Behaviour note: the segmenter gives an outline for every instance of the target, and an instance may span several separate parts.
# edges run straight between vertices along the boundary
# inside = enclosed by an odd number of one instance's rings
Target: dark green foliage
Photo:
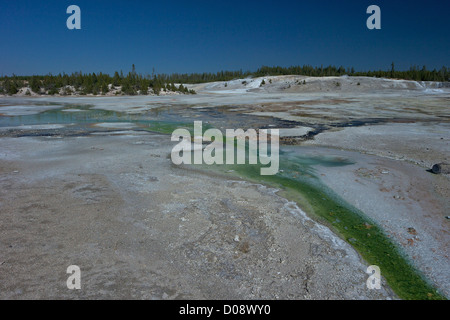
[[[237,71],[222,71],[215,73],[201,73],[181,74],[175,73],[170,75],[164,74],[157,75],[162,82],[169,83],[178,83],[191,84],[211,82],[218,81],[227,81],[237,79],[241,79],[252,75],[251,71],[244,72],[241,70]]]
[[[127,78],[124,78],[122,82],[122,92],[126,95],[135,95],[136,93],[135,87],[133,85],[131,79]]]
[[[12,95],[17,93],[18,91],[18,89],[16,84],[13,80],[13,82],[6,83],[8,84],[5,86],[7,94]]]
[[[154,94],[159,95],[161,91],[161,87],[159,85],[155,85],[154,84],[153,89]]]
[[[48,92],[49,95],[54,95],[59,93],[59,90],[55,87],[53,87],[49,89]]]
[[[40,87],[41,83],[38,77],[37,76],[33,76],[30,81],[30,87],[32,91],[36,93],[40,93]]]
[[[154,94],[159,95],[160,92],[162,88],[162,84],[159,79],[155,76],[154,76],[152,84]]]
[[[120,86],[121,84],[121,78],[118,72],[116,71],[112,79],[112,84],[115,86]]]
[[[103,94],[105,94],[109,92],[108,84],[105,82],[103,82],[101,86],[102,95]]]
[[[178,91],[185,94],[189,93],[189,91],[186,87],[181,84],[180,85],[177,91]]]
[[[370,71],[356,72],[353,67],[346,71],[344,67],[337,68],[334,66],[322,67],[313,67],[309,65],[299,66],[294,66],[286,68],[282,67],[271,67],[263,66],[251,75],[256,77],[284,75],[302,75],[314,77],[325,76],[341,76],[346,74],[353,76],[363,76],[383,78],[395,78],[408,80],[425,81],[436,81],[445,82],[450,81],[450,73],[447,67],[442,67],[439,71],[435,69],[432,71],[427,70],[425,66],[421,69],[417,66],[413,66],[407,71],[396,71],[394,63],[391,64],[391,69],[387,71]]]
[[[140,94],[142,95],[146,95],[148,94],[149,86],[149,82],[147,80],[143,80],[145,81],[142,81],[140,89]]]
[[[433,81],[446,82],[450,81],[450,69],[445,66],[438,70],[429,70],[425,67],[412,66],[408,71],[397,71],[393,62],[390,69],[386,71],[368,71],[356,72],[353,67],[346,69],[342,66],[314,67],[308,65],[287,67],[273,67],[263,66],[254,72],[230,71],[223,71],[215,73],[168,74],[155,74],[144,76],[136,72],[136,68],[133,64],[131,71],[125,76],[123,72],[115,72],[113,76],[101,73],[84,74],[80,71],[69,75],[64,73],[56,75],[49,74],[42,76],[7,76],[0,78],[0,92],[12,95],[17,93],[20,88],[29,86],[33,92],[40,93],[42,89],[50,94],[58,94],[60,89],[71,86],[81,94],[105,94],[109,92],[108,84],[112,84],[115,88],[122,86],[121,93],[127,95],[146,94],[151,88],[156,95],[163,89],[174,92],[178,91],[184,94],[195,94],[195,91],[186,89],[185,84],[191,84],[218,81],[227,81],[249,77],[260,77],[286,75],[301,75],[313,77],[324,76],[340,76],[345,75],[392,78],[421,81]],[[176,87],[175,83],[184,84]],[[248,84],[244,79],[243,84]],[[263,80],[262,85],[267,84]],[[273,83],[270,78],[269,83]]]
[[[95,83],[92,88],[92,92],[94,95],[98,95],[99,91],[99,87],[98,83]]]
[[[2,91],[7,94],[10,95],[16,94],[18,92],[18,88],[17,79],[16,80],[14,75],[12,79],[8,78],[10,77],[5,77],[2,83]]]
[[[251,77],[277,76],[282,75],[301,75],[314,77],[327,76],[344,76],[342,75],[394,78],[409,80],[424,81],[436,81],[445,82],[450,81],[450,73],[447,67],[442,67],[439,71],[435,69],[431,72],[425,68],[420,69],[416,66],[412,66],[409,71],[396,71],[393,63],[390,70],[384,71],[366,71],[356,72],[353,66],[346,69],[342,66],[338,68],[334,66],[322,67],[313,67],[309,65],[285,67],[276,66],[274,67],[263,66],[254,72],[230,71],[223,71],[216,73],[171,74],[171,75],[162,74],[157,76],[160,81],[167,83],[178,83],[191,84],[218,81],[227,81]],[[269,80],[270,84],[273,81]]]

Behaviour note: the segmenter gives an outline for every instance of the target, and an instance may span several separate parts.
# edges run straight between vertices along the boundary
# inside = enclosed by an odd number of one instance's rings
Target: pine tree
[[[102,94],[105,94],[109,92],[108,84],[105,82],[104,81],[101,87]]]
[[[120,86],[121,84],[121,78],[118,72],[116,71],[114,74],[112,81],[112,84],[115,86]]]
[[[30,82],[30,87],[32,91],[36,93],[40,93],[40,82],[36,76],[33,76]]]
[[[149,86],[147,80],[143,80],[141,83],[141,87],[140,91],[141,95],[147,95],[148,93]]]
[[[18,91],[17,85],[15,81],[13,80],[11,80],[7,77],[6,77],[4,82],[4,86],[5,90],[8,95],[13,95],[17,93]]]

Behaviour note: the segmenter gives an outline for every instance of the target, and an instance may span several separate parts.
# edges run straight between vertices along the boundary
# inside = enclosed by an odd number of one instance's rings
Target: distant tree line
[[[167,82],[161,75],[145,76],[137,73],[133,64],[131,71],[126,76],[121,72],[115,72],[113,76],[101,73],[94,73],[84,74],[81,72],[76,72],[69,75],[64,73],[56,75],[49,74],[42,76],[37,75],[31,76],[18,76],[14,75],[10,77],[6,76],[0,78],[0,94],[16,94],[21,88],[25,87],[37,94],[47,94],[52,95],[57,94],[70,95],[75,93],[83,95],[92,94],[96,95],[105,94],[115,89],[116,94],[133,95],[145,95],[149,94],[149,88],[155,94],[159,94],[163,91],[168,91],[179,92],[185,94],[195,94],[195,90],[190,90],[181,84],[177,85],[173,82]]]
[[[170,82],[192,84],[219,81],[227,81],[249,77],[279,76],[282,75],[299,75],[315,77],[332,76],[344,76],[342,75],[398,79],[421,81],[429,81],[446,82],[450,81],[450,69],[444,66],[439,70],[429,70],[425,67],[412,66],[408,71],[396,71],[393,62],[391,68],[385,71],[381,70],[375,71],[355,71],[354,67],[345,68],[342,66],[338,67],[332,66],[322,67],[314,67],[309,65],[285,67],[275,66],[273,67],[263,66],[254,72],[248,71],[222,71],[215,73],[202,73],[180,74],[176,73],[168,75],[166,74],[159,75],[162,82]]]
[[[228,81],[236,79],[240,79],[248,77],[255,76],[255,74],[249,71],[244,72],[241,70],[237,71],[222,71],[215,73],[199,73],[181,74],[177,73],[169,74],[159,74],[160,79],[164,82],[175,83],[196,84],[203,83],[221,81]]]
[[[162,91],[174,91],[186,94],[195,94],[195,91],[187,89],[183,84],[194,84],[218,81],[227,81],[249,77],[277,76],[282,75],[299,75],[315,77],[330,76],[344,76],[342,75],[412,80],[419,81],[429,81],[446,82],[450,81],[450,69],[445,66],[438,70],[429,70],[425,67],[412,66],[408,71],[397,71],[393,62],[389,70],[367,71],[357,71],[352,67],[348,68],[331,66],[323,67],[313,67],[309,65],[285,67],[276,66],[272,67],[264,66],[254,72],[246,71],[221,71],[216,73],[162,74],[144,76],[137,74],[134,65],[129,73],[125,76],[122,71],[115,72],[113,76],[101,73],[94,73],[84,74],[80,72],[75,72],[70,75],[65,74],[38,76],[5,76],[0,78],[0,94],[16,94],[21,87],[29,87],[34,93],[56,94],[60,93],[69,95],[74,93],[83,94],[107,94],[111,89],[121,88],[119,93],[116,89],[116,94],[134,95],[139,94],[147,95],[150,88],[153,93],[158,94]]]
[[[314,77],[331,76],[341,76],[345,75],[354,76],[362,76],[383,78],[399,79],[421,81],[430,81],[445,82],[450,81],[450,69],[444,66],[439,70],[428,70],[425,65],[424,67],[413,66],[407,71],[399,71],[395,70],[395,66],[393,62],[390,70],[384,71],[383,70],[373,71],[356,72],[353,67],[347,69],[342,66],[338,68],[334,66],[322,67],[313,67],[308,65],[300,66],[295,66],[286,68],[280,67],[269,67],[265,66],[258,69],[254,74],[254,76],[280,75],[301,75]]]

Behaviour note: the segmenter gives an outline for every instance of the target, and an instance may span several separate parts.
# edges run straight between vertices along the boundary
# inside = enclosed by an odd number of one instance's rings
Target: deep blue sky
[[[450,34],[449,29],[450,1],[355,0],[314,1],[292,0],[288,1],[244,0],[139,1],[93,0],[52,0],[48,1],[0,0],[0,74],[28,75],[79,71],[112,73],[116,70],[129,71],[134,62],[138,72],[143,74],[152,73],[153,67],[157,73],[214,72],[222,70],[255,70],[261,66],[319,65],[354,66],[356,70],[389,69],[391,62],[395,61],[396,69],[408,69],[412,64],[425,65],[430,69],[450,65]],[[369,31],[366,27],[366,8],[372,4],[380,5],[382,17],[382,30]],[[68,30],[66,26],[66,8],[74,3],[81,8],[82,30]]]

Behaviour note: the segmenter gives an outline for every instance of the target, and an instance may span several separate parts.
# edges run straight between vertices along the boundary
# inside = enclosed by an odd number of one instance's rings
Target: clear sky
[[[151,73],[154,67],[156,73],[169,73],[214,72],[222,70],[255,70],[261,66],[319,65],[353,66],[356,70],[389,69],[392,62],[396,63],[396,69],[408,69],[412,65],[425,65],[430,69],[450,66],[450,1],[382,0],[308,0],[273,1],[259,0],[207,0],[173,1],[63,0],[30,1],[20,0],[0,0],[0,74],[9,75],[13,73],[20,75],[70,73],[77,71],[112,73],[117,70],[128,72],[135,63],[137,72],[144,74]],[[368,30],[366,26],[368,5],[377,4],[381,9],[381,30]],[[67,7],[73,4],[81,8],[81,30],[70,30],[66,27]]]

